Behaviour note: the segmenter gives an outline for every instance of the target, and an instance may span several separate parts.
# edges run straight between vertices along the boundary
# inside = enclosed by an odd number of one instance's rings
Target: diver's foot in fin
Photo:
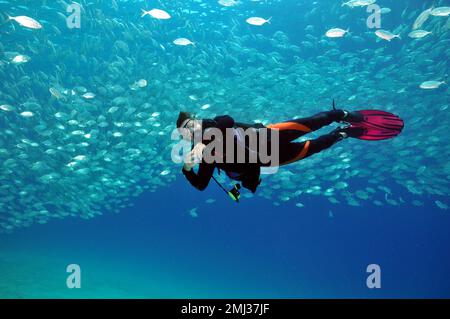
[[[342,137],[339,139],[344,139],[349,137],[354,138],[358,138],[362,136],[366,133],[366,130],[363,128],[357,127],[353,127],[349,126],[347,127],[343,127],[339,128],[334,131],[333,130],[333,134],[338,134]]]
[[[352,136],[364,140],[376,141],[390,139],[399,135],[402,131],[404,127],[404,121],[396,115],[385,111],[377,110],[359,110],[354,112],[350,112],[344,117],[343,121],[349,123],[351,128],[361,128],[365,130],[365,132],[359,136],[354,136],[357,135],[356,131],[351,132]]]
[[[330,112],[333,112],[334,116],[336,122],[340,123],[344,122],[351,123],[358,123],[363,121],[365,116],[357,111],[352,112],[341,109],[334,109],[334,110]]]
[[[332,104],[333,107],[333,111],[339,111],[344,113],[343,118],[339,121],[337,122],[347,122],[351,123],[362,122],[364,119],[364,115],[361,113],[357,111],[352,112],[341,109],[336,108],[336,104],[334,98]]]
[[[357,111],[350,112],[344,110],[345,114],[343,120],[343,121],[351,123],[358,123],[363,121],[364,119],[364,115],[361,113]]]

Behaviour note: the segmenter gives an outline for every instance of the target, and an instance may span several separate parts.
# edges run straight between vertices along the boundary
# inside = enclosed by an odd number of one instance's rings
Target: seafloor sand
[[[69,274],[64,271],[68,263],[60,257],[50,256],[32,255],[21,252],[8,253],[2,252],[0,259],[0,271],[1,275],[0,288],[0,298],[37,298],[41,299],[50,298],[172,298],[177,290],[182,293],[181,287],[174,287],[175,282],[169,283],[163,274],[158,275],[159,281],[155,281],[155,274],[147,274],[146,278],[144,273],[121,264],[96,260],[83,263],[82,270],[82,289],[69,289],[66,285],[66,279]],[[143,278],[147,279],[144,284]]]

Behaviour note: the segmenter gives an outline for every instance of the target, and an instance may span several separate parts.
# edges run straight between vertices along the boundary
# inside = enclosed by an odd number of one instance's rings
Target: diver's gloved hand
[[[207,146],[202,143],[197,143],[199,144],[196,144],[192,151],[187,154],[184,159],[184,170],[189,171],[197,164],[201,163],[203,156],[203,152],[206,147]]]
[[[191,152],[194,159],[197,163],[200,163],[202,160],[203,156],[203,152],[206,147],[206,145],[202,143],[197,143],[194,147],[192,151]]]

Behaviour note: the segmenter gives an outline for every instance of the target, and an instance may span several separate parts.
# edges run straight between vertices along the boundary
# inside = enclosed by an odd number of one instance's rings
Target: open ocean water
[[[68,1],[8,1],[0,2],[0,298],[450,298],[450,176],[449,93],[448,82],[450,47],[449,1],[376,1],[375,11],[366,12],[372,1],[293,1],[227,1],[205,0],[183,1],[79,1],[67,12]],[[262,184],[254,196],[244,189],[241,203],[235,203],[212,182],[203,193],[192,188],[181,173],[181,165],[171,161],[172,134],[179,111],[191,111],[206,119],[226,113],[241,122],[278,122],[330,110],[333,97],[341,108],[351,110],[376,108],[399,114],[405,121],[404,133],[392,140],[373,142],[348,139],[321,153],[285,167],[274,175],[264,175]],[[81,266],[81,289],[68,289],[66,266],[73,264]],[[371,263],[381,268],[381,289],[369,289],[366,281]],[[157,8],[171,16],[167,19],[149,14],[141,17],[142,9],[149,10]],[[330,38],[324,34],[333,27],[348,31],[340,38]],[[366,20],[379,9],[380,26],[371,28]],[[245,22],[250,17],[262,17],[266,22],[259,27]],[[79,9],[80,25],[66,19]],[[32,17],[39,25],[27,25],[20,16]],[[374,31],[381,30],[393,39],[381,39]],[[185,47],[174,43],[181,38],[191,41]],[[218,175],[227,188],[234,184]]]

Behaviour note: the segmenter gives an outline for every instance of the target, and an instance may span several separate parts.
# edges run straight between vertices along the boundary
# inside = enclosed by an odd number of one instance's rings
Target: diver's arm
[[[199,166],[198,172],[196,173],[191,169],[189,170],[185,168],[181,169],[186,178],[190,183],[190,184],[196,188],[201,191],[205,190],[208,185],[211,178],[213,174],[215,166],[212,164],[210,164],[202,162]]]
[[[245,130],[251,128],[264,128],[265,126],[263,124],[259,123],[255,123],[249,124],[251,123],[245,123],[235,122],[235,126],[239,128],[241,128]]]
[[[216,127],[222,130],[224,130],[227,128],[231,128],[234,126],[235,122],[233,118],[227,115],[222,115],[224,116],[218,116],[214,118],[214,120],[216,123]]]
[[[187,166],[183,167],[182,171],[186,178],[190,183],[193,186],[202,192],[208,186],[209,182],[213,175],[215,167],[215,165],[203,162],[201,162],[197,173],[194,172],[193,169]],[[214,127],[219,129],[224,132],[226,128],[232,128],[235,122],[233,118],[227,115],[218,116],[211,120],[203,120],[203,129]],[[204,148],[201,148],[200,154],[202,152]],[[201,156],[197,156],[198,159]]]
[[[233,118],[227,115],[221,115],[223,116],[218,116],[213,119],[203,119],[202,122],[202,129],[205,130],[211,128],[216,128],[222,131],[223,132],[225,132],[227,128],[233,128],[235,124],[235,122]]]

